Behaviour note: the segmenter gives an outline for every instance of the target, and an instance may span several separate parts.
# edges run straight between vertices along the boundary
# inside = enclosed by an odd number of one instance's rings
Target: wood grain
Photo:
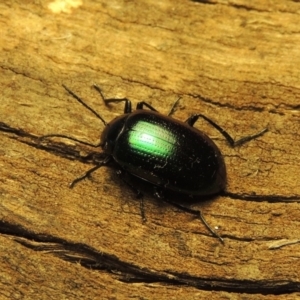
[[[0,162],[1,166],[0,193],[0,299],[61,299],[208,299],[295,299],[300,296],[299,180],[300,70],[299,2],[263,1],[195,1],[182,0],[98,1],[2,1],[0,5],[0,69],[1,104],[0,119]],[[214,120],[236,138],[254,133],[268,126],[268,131],[265,135],[240,147],[231,149],[222,136],[207,124],[199,121],[196,126],[215,140],[224,155],[228,176],[227,193],[210,200],[193,204],[193,209],[201,209],[210,225],[216,228],[225,241],[224,246],[209,233],[200,221],[189,215],[156,200],[150,195],[145,195],[146,223],[141,222],[139,203],[130,189],[121,182],[113,169],[103,168],[70,190],[69,183],[93,166],[90,154],[96,150],[65,139],[57,138],[41,142],[38,137],[52,133],[66,134],[96,144],[104,125],[65,92],[62,83],[79,95],[108,121],[122,113],[121,105],[105,106],[91,85],[97,82],[107,97],[128,97],[135,103],[144,99],[165,114],[178,97],[183,97],[173,117],[184,120],[192,113],[201,112]]]

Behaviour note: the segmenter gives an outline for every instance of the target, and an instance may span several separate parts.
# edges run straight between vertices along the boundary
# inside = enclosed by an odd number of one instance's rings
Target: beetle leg
[[[159,112],[149,104],[147,102],[141,101],[143,102],[138,102],[136,108],[137,109],[144,109],[143,107],[145,106],[151,110],[157,112]]]
[[[132,105],[130,100],[126,98],[114,99],[116,98],[110,98],[108,99],[104,99],[106,106],[108,103],[112,103],[125,102],[124,109],[124,114],[127,114],[132,112]]]
[[[268,129],[266,128],[255,134],[243,137],[235,141],[226,131],[210,119],[202,114],[194,114],[188,118],[185,122],[192,127],[199,118],[203,118],[205,120],[220,132],[225,138],[229,144],[233,147],[237,146],[256,138],[264,134]]]
[[[129,186],[136,194],[137,198],[141,198],[143,197],[143,193],[138,189],[133,186],[129,181],[124,178],[124,176],[126,172],[127,171],[119,170],[116,172],[117,174],[125,184]]]
[[[138,102],[136,108],[137,109],[144,109],[143,107],[145,106],[151,110],[154,111],[158,112],[155,108],[146,102],[142,101],[143,102]],[[175,111],[176,107],[178,103],[181,98],[180,96],[173,104],[168,114],[167,115],[167,116],[171,116]]]
[[[117,99],[118,98],[112,98],[106,99],[103,94],[101,89],[100,88],[100,87],[95,84],[93,86],[99,93],[101,97],[105,104],[106,106],[108,103],[112,103],[125,102],[124,109],[124,114],[130,113],[132,112],[132,108],[131,101],[129,99],[125,98],[121,98]]]
[[[165,196],[162,189],[160,189],[156,186],[154,186],[154,195],[157,199],[162,200],[164,201],[165,197]]]
[[[109,163],[111,159],[110,155],[109,157],[108,155],[104,160],[89,170],[79,177],[72,181],[69,187],[72,188],[80,181],[88,177],[94,172],[101,167]]]
[[[179,208],[181,210],[186,212],[197,216],[212,234],[216,237],[223,243],[224,243],[224,241],[222,237],[212,229],[205,219],[201,211],[199,210],[195,210],[181,205],[175,202],[171,201],[166,198],[165,197],[163,191],[159,189],[156,187],[154,187],[154,196],[162,201],[166,202],[166,203],[170,204],[175,207]]]
[[[170,116],[175,112],[176,108],[176,107],[178,103],[181,98],[180,96],[173,104],[168,114],[166,115],[169,116]]]
[[[73,141],[78,142],[85,145],[95,148],[101,147],[103,144],[100,142],[96,144],[92,144],[84,141],[82,141],[76,138],[65,135],[59,134],[47,134],[49,135],[45,135],[38,138],[39,141],[43,141],[45,139],[53,137],[58,137],[68,139]]]
[[[145,212],[144,205],[143,193],[129,182],[130,181],[126,180],[124,174],[125,176],[126,171],[122,170],[118,170],[116,173],[127,186],[135,193],[136,193],[136,197],[140,200],[140,210],[143,223],[144,222],[146,222]]]
[[[160,199],[165,202],[170,204],[175,207],[179,208],[181,210],[186,212],[197,216],[211,233],[217,238],[224,244],[224,240],[223,239],[217,232],[212,229],[205,219],[201,211],[199,210],[195,210],[181,205],[177,203],[171,201],[163,197],[162,198],[160,193]]]

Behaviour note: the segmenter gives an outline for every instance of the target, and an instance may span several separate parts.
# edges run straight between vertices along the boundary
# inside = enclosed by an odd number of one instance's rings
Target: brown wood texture
[[[300,141],[299,136],[300,114],[300,3],[296,1],[265,0],[201,1],[141,0],[79,1],[0,1],[0,85],[1,89],[0,118],[0,161],[1,167],[0,192],[0,299],[285,299],[300,299],[300,186]],[[41,142],[36,137],[52,133],[66,134],[96,144],[104,125],[96,118],[63,90],[62,83],[74,91],[108,121],[122,112],[122,104],[105,107],[96,91],[90,86],[97,82],[107,97],[128,97],[135,103],[144,99],[166,114],[178,95],[182,97],[173,118],[184,120],[192,113],[199,112],[209,116],[236,138],[257,132],[267,126],[269,130],[265,135],[233,150],[215,129],[200,121],[195,125],[214,139],[224,155],[228,176],[227,194],[192,206],[202,210],[209,224],[217,229],[225,241],[224,245],[211,235],[199,220],[168,205],[160,203],[150,195],[145,195],[146,224],[141,222],[139,203],[134,194],[118,177],[112,168],[103,168],[94,173],[91,180],[86,180],[69,190],[69,182],[93,166],[87,156],[93,149],[65,139],[57,139]]]

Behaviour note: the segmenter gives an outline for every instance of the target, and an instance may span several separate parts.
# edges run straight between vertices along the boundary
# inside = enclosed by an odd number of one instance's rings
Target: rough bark
[[[1,167],[0,192],[0,299],[55,299],[155,299],[294,299],[300,296],[299,177],[299,156],[300,40],[299,35],[300,3],[295,1],[221,1],[155,0],[131,1],[107,1],[61,2],[31,1],[1,1],[0,8],[0,69],[1,104],[0,125],[0,161]],[[225,240],[224,245],[211,235],[199,220],[145,194],[146,223],[141,222],[139,203],[134,194],[118,177],[112,168],[102,168],[72,189],[67,186],[75,178],[93,166],[94,149],[69,140],[56,138],[41,142],[38,137],[52,133],[64,134],[97,144],[104,125],[63,90],[62,83],[79,95],[108,121],[122,112],[122,105],[105,106],[91,85],[97,82],[107,97],[128,97],[135,103],[144,99],[166,114],[178,95],[182,97],[173,118],[184,120],[193,112],[201,112],[214,120],[234,137],[241,137],[268,127],[268,132],[263,136],[237,148],[230,148],[222,136],[207,124],[199,121],[196,126],[215,140],[224,155],[228,176],[227,193],[206,201],[193,204],[193,209],[201,209],[207,220]]]

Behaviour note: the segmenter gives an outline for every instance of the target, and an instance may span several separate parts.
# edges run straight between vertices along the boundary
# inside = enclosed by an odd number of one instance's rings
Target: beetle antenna
[[[107,126],[107,122],[93,109],[86,104],[80,97],[73,92],[67,87],[63,84],[62,85],[69,94],[71,95],[80,103],[86,108],[94,114],[97,118],[101,120],[104,125]]]

